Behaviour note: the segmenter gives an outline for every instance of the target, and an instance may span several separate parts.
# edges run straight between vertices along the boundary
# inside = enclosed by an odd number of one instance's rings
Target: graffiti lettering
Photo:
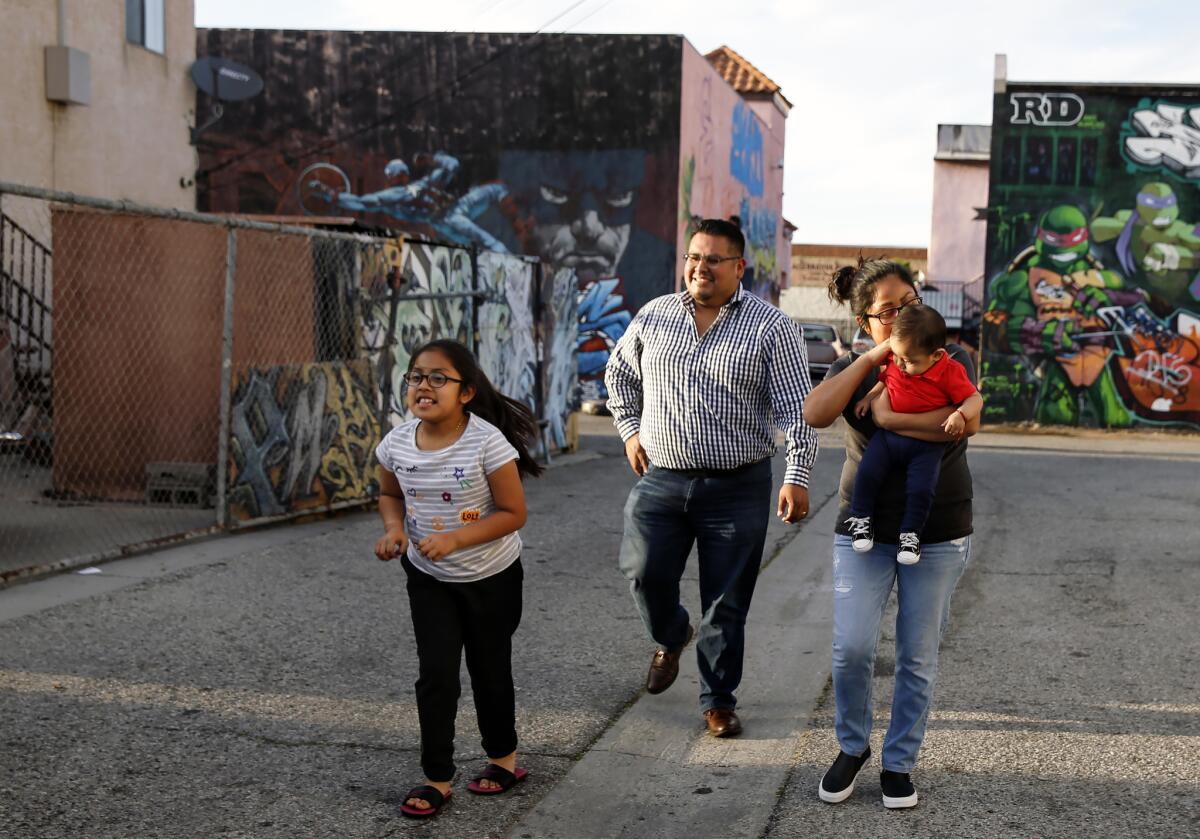
[[[391,345],[389,401],[387,411],[393,421],[401,420],[407,413],[403,378],[413,351],[430,340],[447,337],[467,344],[470,323],[467,318],[472,280],[472,271],[469,251],[426,244],[407,244],[400,249],[398,271],[396,255],[389,248],[363,268],[386,272],[386,278],[364,276],[363,285],[372,291],[372,302],[364,319],[363,338],[373,365],[382,378],[388,367],[388,329],[391,322],[391,307],[395,305],[395,334]],[[404,292],[415,294],[441,293],[445,294],[462,293],[461,297],[416,300],[401,298],[394,302],[389,293],[389,284],[403,283]]]
[[[745,103],[739,100],[734,107],[732,122],[732,141],[730,155],[730,174],[745,186],[750,195],[762,197],[764,185],[763,135],[757,117]]]
[[[251,370],[239,375],[231,417],[231,440],[229,469],[230,511],[234,519],[245,520],[328,506],[341,501],[370,497],[375,487],[370,451],[380,435],[374,407],[375,387],[366,361],[279,366],[265,371]]]
[[[273,397],[273,381],[252,370],[247,383],[240,390],[239,396],[233,404],[230,429],[232,437],[230,455],[233,466],[231,478],[235,491],[241,486],[258,515],[278,515],[285,510],[276,497],[268,472],[283,459],[290,441],[285,424],[285,416]]]
[[[1036,285],[1035,292],[1039,299],[1047,302],[1064,303],[1068,302],[1071,296],[1067,289],[1060,285],[1055,285],[1048,282],[1044,279],[1040,279]]]
[[[492,383],[501,393],[525,404],[532,410],[536,410],[535,399],[537,365],[533,297],[534,266],[524,259],[486,251],[478,256],[478,273],[481,290],[489,294],[478,308],[478,338],[477,353],[481,367]]]
[[[576,348],[579,326],[576,298],[578,281],[574,271],[565,268],[542,278],[542,299],[547,304],[544,310],[543,343],[544,348],[543,371],[544,416],[552,444],[563,450],[568,444],[566,424],[570,413],[578,407],[578,388],[579,378],[576,357]]]
[[[1071,126],[1077,124],[1085,114],[1085,103],[1078,95],[1070,93],[1014,93],[1010,95],[1011,113],[1010,124],[1032,124],[1040,126]]]
[[[292,498],[298,487],[306,495],[321,465],[322,454],[331,442],[337,431],[337,416],[325,415],[325,405],[327,382],[323,371],[316,370],[309,382],[299,386],[294,398],[292,410],[288,418],[289,430],[292,442],[282,493],[284,499]]]
[[[1200,179],[1200,106],[1187,107],[1159,102],[1154,109],[1139,109],[1130,116],[1130,123],[1138,133],[1125,138],[1123,149],[1133,163],[1149,168],[1162,167],[1187,178]]]
[[[1192,376],[1192,369],[1184,358],[1169,352],[1160,353],[1154,350],[1145,350],[1138,354],[1129,370],[1130,375],[1135,376],[1159,387],[1168,394],[1177,395],[1190,383]]]

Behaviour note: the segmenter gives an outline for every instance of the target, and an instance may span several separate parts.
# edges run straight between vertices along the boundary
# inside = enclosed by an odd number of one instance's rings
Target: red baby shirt
[[[935,364],[922,374],[914,376],[901,371],[891,360],[881,367],[879,375],[887,388],[892,410],[901,413],[921,413],[952,405],[958,405],[977,391],[963,365],[944,354]]]

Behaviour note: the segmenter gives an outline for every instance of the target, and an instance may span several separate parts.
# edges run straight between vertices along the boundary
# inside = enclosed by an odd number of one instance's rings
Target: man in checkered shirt
[[[745,623],[762,557],[770,509],[775,428],[782,430],[787,438],[787,465],[776,513],[789,525],[806,517],[809,507],[807,484],[817,450],[817,436],[802,418],[802,404],[810,389],[806,349],[798,326],[776,308],[742,288],[745,241],[740,229],[730,222],[712,219],[701,222],[685,254],[685,291],[656,298],[641,309],[617,345],[607,365],[608,406],[624,442],[629,463],[640,479],[627,498],[620,564],[650,635],[658,645],[646,680],[649,693],[664,692],[677,678],[680,653],[694,635],[690,619],[680,602],[679,582],[692,546],[697,544],[702,615],[696,644],[701,686],[700,705],[710,735],[731,736],[741,733],[734,694],[742,675]]]

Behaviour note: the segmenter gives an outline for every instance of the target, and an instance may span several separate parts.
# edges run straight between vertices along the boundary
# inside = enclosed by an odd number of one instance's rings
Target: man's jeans
[[[734,708],[743,665],[744,627],[761,562],[770,510],[772,479],[769,459],[729,473],[697,473],[652,467],[634,487],[625,506],[625,523],[619,563],[650,635],[663,649],[676,650],[686,641],[689,616],[680,603],[680,580],[693,543],[697,544],[702,615],[696,643],[701,687],[700,709]]]
[[[920,561],[913,565],[899,565],[896,560],[897,546],[877,543],[869,553],[855,553],[850,536],[836,535],[834,545],[834,615],[832,664],[836,706],[835,728],[842,751],[857,757],[867,749],[872,727],[872,677],[881,621],[893,584],[897,585],[898,611],[896,623],[895,684],[890,723],[884,741],[882,765],[885,770],[905,773],[913,771],[924,734],[937,674],[938,649],[948,618],[952,593],[968,562],[971,537],[922,546]]]

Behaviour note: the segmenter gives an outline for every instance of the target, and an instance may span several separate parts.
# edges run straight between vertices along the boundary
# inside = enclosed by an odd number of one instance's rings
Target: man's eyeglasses
[[[900,306],[886,309],[874,314],[866,313],[864,317],[878,319],[881,324],[888,325],[894,322],[903,308],[909,305],[922,302],[922,298],[918,296],[917,296],[903,302]]]
[[[742,256],[721,256],[714,254],[709,254],[705,255],[701,254],[687,253],[684,257],[685,262],[690,265],[697,265],[702,261],[710,268],[715,268],[723,262],[742,259]]]
[[[431,387],[437,389],[444,387],[449,382],[462,383],[463,380],[447,376],[443,373],[439,372],[432,372],[427,374],[416,372],[409,372],[403,377],[405,382],[412,387],[418,387],[423,381],[427,379]]]

